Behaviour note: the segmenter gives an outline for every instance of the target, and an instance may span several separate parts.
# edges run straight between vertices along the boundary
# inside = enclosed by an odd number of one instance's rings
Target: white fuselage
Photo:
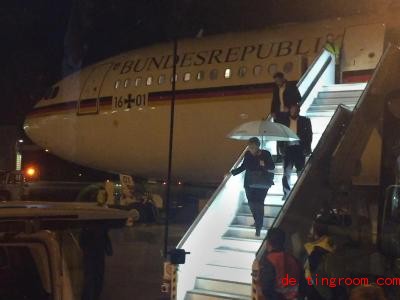
[[[305,69],[304,62],[310,63],[324,46],[326,34],[333,33],[339,43],[349,25],[366,23],[363,18],[356,18],[298,25],[288,25],[264,30],[179,41],[178,48],[175,118],[172,171],[174,179],[186,182],[209,183],[219,182],[243,149],[245,143],[226,139],[226,135],[235,127],[244,122],[263,118],[269,114],[272,95],[272,75],[277,71],[283,71],[289,81],[298,81]],[[143,177],[164,180],[167,172],[172,68],[172,44],[162,44],[125,53],[87,67],[65,78],[53,86],[54,95],[40,100],[25,121],[24,128],[29,137],[36,143],[62,158],[86,166],[107,171],[137,175]]]

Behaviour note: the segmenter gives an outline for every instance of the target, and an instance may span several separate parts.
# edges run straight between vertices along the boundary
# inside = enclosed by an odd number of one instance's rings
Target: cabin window
[[[283,69],[284,73],[290,73],[293,69],[293,64],[292,62],[288,62],[284,64]]]
[[[274,64],[270,64],[267,68],[268,72],[271,76],[275,76],[273,75],[278,72],[278,69],[277,64],[273,63]]]
[[[184,74],[184,78],[182,79],[186,82],[189,81],[191,77],[191,73],[188,72]]]
[[[148,86],[150,86],[152,83],[152,76],[148,76],[150,77],[147,77],[146,84]]]
[[[179,81],[178,80],[178,74],[175,74],[175,82]],[[171,83],[174,81],[173,76],[172,74],[171,79]]]
[[[216,80],[218,76],[218,70],[216,69],[214,69],[210,71],[210,79],[212,80]]]
[[[135,81],[135,85],[136,87],[140,85],[141,83],[141,79],[142,81],[141,77],[137,77]]]
[[[55,98],[57,95],[59,91],[59,86],[56,86],[53,90],[51,95],[51,99]]]
[[[240,67],[238,73],[239,77],[243,77],[245,76],[247,72],[247,68],[245,66],[241,66],[243,67]]]
[[[256,65],[253,70],[253,74],[256,76],[257,76],[261,75],[262,71],[262,66],[260,65]]]
[[[127,88],[129,86],[130,80],[131,79],[126,79],[124,83],[124,87]]]
[[[165,75],[163,74],[159,76],[158,80],[158,84],[160,85],[164,83],[165,81]]]
[[[231,78],[232,74],[232,70],[230,68],[226,68],[228,69],[225,69],[225,77],[226,79]]]
[[[118,89],[120,84],[120,82],[118,79],[115,83],[115,89]]]
[[[204,78],[204,71],[199,71],[197,74],[196,79],[199,80],[203,80]]]

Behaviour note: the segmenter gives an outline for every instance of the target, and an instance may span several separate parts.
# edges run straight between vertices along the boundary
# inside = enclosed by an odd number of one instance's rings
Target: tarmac
[[[111,231],[110,234],[113,246],[113,255],[106,258],[106,270],[104,286],[102,291],[101,300],[153,300],[163,299],[160,290],[163,270],[164,226],[152,224],[151,225],[139,224],[132,227]],[[170,225],[169,246],[173,248],[179,241],[187,229],[189,225],[174,225]]]

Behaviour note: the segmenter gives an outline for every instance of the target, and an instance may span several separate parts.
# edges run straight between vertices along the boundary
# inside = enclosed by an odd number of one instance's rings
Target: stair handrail
[[[193,230],[205,214],[210,207],[213,201],[228,181],[233,175],[229,172],[224,178],[223,180],[216,190],[215,190],[210,198],[202,210],[198,215],[192,224],[186,232],[180,241],[177,246],[177,248],[180,248],[185,242],[190,235]],[[248,148],[247,145],[244,150],[240,155],[233,166],[232,169],[234,169],[238,167],[242,161],[246,152]],[[269,119],[272,117],[268,117]]]
[[[204,226],[209,226],[208,224],[209,218],[208,213],[213,214],[212,208],[221,204],[221,198],[218,197],[222,194],[226,194],[229,189],[228,185],[232,179],[233,175],[229,173],[224,178],[218,187],[207,202],[205,206],[201,211],[178,244],[176,248],[190,251],[191,253],[186,259],[186,263],[177,267],[177,276],[180,277],[179,284],[177,282],[176,291],[176,299],[183,299],[188,289],[193,288],[195,281],[195,275],[194,270],[198,270],[198,267],[207,256],[206,251],[209,249],[199,249],[201,246],[201,242],[199,245],[199,239],[194,237],[204,230]],[[235,205],[232,201],[227,208],[216,222],[219,223],[224,223],[231,219],[231,215],[235,209]],[[203,242],[213,245],[216,243],[216,237],[219,237],[221,233],[217,233],[220,228],[225,228],[225,225],[218,225],[218,228],[211,232]],[[247,146],[236,161],[233,168],[237,168],[242,161],[247,150]],[[236,204],[239,205],[240,202],[237,198]],[[236,182],[235,187],[239,188]],[[194,251],[195,248],[201,251]],[[201,237],[202,241],[205,237]],[[240,178],[234,179],[239,180]]]
[[[303,83],[309,76],[311,72],[311,71],[315,66],[317,62],[320,58],[324,52],[329,52],[323,48],[318,52],[318,53],[310,65],[306,70],[304,74],[302,75],[298,81],[297,86],[299,86],[303,84]],[[334,58],[332,55],[329,60],[334,59]]]
[[[297,84],[297,88],[298,88],[302,98],[300,105],[303,114],[309,107],[312,101],[315,97],[317,88],[323,83],[321,82],[327,83],[326,81],[330,81],[328,83],[333,84],[334,82],[335,59],[334,55],[325,49],[321,49],[319,53],[308,68],[306,72],[302,75]],[[332,72],[326,72],[329,67],[332,67]],[[327,76],[324,81],[322,78],[323,75]]]

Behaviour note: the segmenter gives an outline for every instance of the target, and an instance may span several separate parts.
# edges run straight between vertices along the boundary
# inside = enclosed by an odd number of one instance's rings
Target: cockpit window
[[[59,91],[59,86],[55,86],[57,87],[51,87],[46,90],[44,94],[44,97],[42,97],[46,100],[54,99],[57,95]]]
[[[51,98],[52,99],[56,97],[59,91],[59,87],[57,86],[54,88],[53,89],[51,95],[50,99]]]
[[[46,100],[48,100],[50,97],[52,90],[52,88],[48,88],[44,93],[43,99],[44,98]]]

